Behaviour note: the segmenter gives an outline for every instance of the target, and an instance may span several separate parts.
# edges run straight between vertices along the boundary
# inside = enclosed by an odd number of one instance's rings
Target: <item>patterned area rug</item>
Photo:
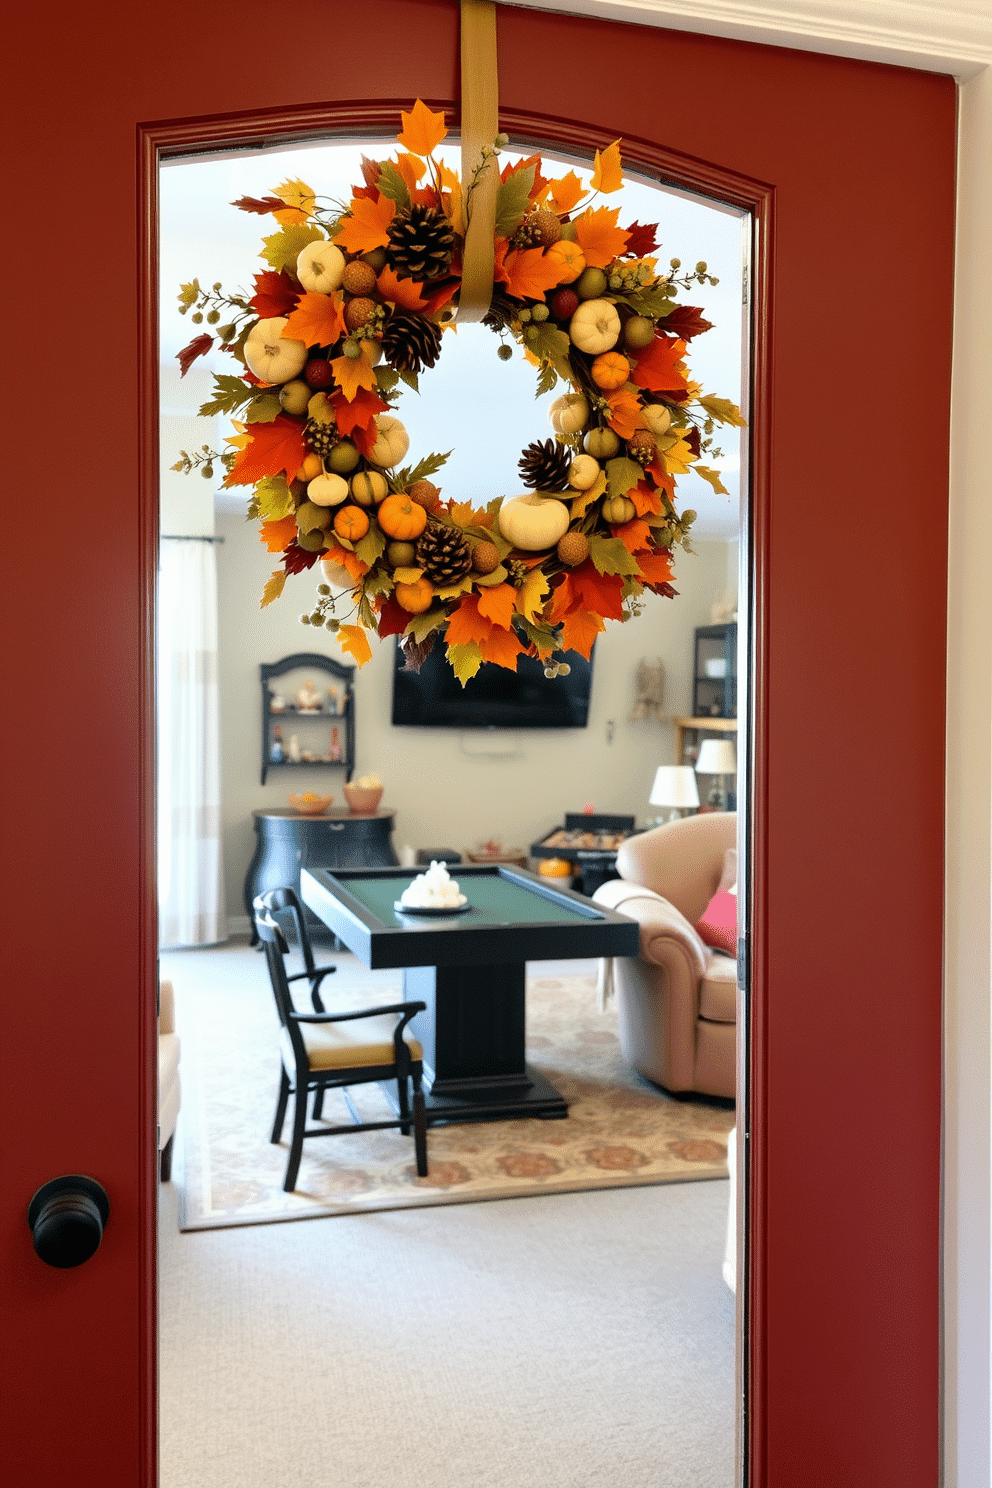
[[[597,1010],[593,963],[534,964],[527,982],[527,1055],[569,1101],[567,1120],[532,1119],[435,1127],[428,1132],[429,1176],[417,1178],[411,1140],[392,1130],[305,1141],[297,1190],[288,1194],[281,1189],[288,1155],[289,1117],[279,1146],[269,1142],[278,1074],[275,1016],[263,959],[242,945],[163,956],[163,973],[175,981],[183,1056],[182,1158],[175,1175],[182,1189],[181,1228],[188,1230],[289,1220],[362,1211],[485,1200],[531,1194],[726,1177],[726,1137],[736,1118],[729,1105],[671,1098],[627,1068],[620,1054],[615,1013]],[[393,1000],[400,992],[396,972],[369,973],[347,952],[317,959],[338,961],[339,974],[323,983],[325,1003],[342,1008]],[[378,1086],[355,1087],[351,1097],[364,1119],[383,1119],[393,1114]],[[323,1113],[329,1126],[349,1120],[341,1095],[329,1091]],[[542,975],[566,966],[589,974]]]

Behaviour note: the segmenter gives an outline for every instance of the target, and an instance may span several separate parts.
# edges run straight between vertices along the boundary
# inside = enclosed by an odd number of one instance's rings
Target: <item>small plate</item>
[[[394,904],[394,911],[403,914],[410,914],[428,917],[447,917],[465,912],[471,908],[471,904],[467,902],[454,907],[417,907],[405,905],[398,899]]]

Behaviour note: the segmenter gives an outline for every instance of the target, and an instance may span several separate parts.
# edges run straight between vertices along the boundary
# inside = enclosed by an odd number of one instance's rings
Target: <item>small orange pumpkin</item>
[[[606,391],[616,390],[626,383],[630,374],[630,363],[626,357],[616,351],[609,351],[598,355],[591,366],[591,376],[596,385]]]
[[[394,586],[394,597],[401,608],[412,614],[424,613],[430,606],[434,595],[434,586],[425,576],[411,583],[399,583]]]
[[[583,251],[576,241],[561,239],[546,249],[545,258],[559,270],[558,284],[572,283],[580,277],[586,266],[586,261]]]
[[[397,493],[386,497],[378,508],[377,517],[380,527],[391,538],[407,541],[411,541],[420,536],[427,524],[427,510],[404,493]]]
[[[338,536],[357,543],[369,530],[369,517],[361,507],[349,504],[341,507],[335,516],[333,526]]]

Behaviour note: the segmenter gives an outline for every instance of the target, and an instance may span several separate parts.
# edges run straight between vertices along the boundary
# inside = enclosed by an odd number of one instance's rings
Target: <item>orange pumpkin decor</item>
[[[377,518],[380,528],[391,538],[411,542],[421,535],[427,524],[427,510],[405,494],[394,494],[385,498],[378,509]]]
[[[358,541],[368,533],[370,524],[368,515],[360,506],[348,504],[340,507],[334,519],[334,529],[338,536],[344,538],[353,543]]]
[[[591,376],[596,385],[605,391],[613,391],[623,386],[629,378],[631,369],[628,359],[618,352],[609,351],[598,355],[592,363]]]
[[[569,284],[579,278],[586,266],[585,256],[577,242],[561,238],[546,250],[546,258],[554,264],[558,272],[558,284]]]
[[[413,582],[395,584],[394,597],[398,605],[408,613],[417,614],[425,612],[431,605],[435,593],[431,581],[423,577]]]

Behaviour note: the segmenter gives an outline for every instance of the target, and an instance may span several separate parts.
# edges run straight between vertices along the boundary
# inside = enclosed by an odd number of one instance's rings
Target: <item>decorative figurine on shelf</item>
[[[344,710],[344,705],[346,694],[343,688],[337,684],[333,684],[327,688],[328,707],[328,711],[335,715],[341,715]]]
[[[283,762],[285,757],[281,727],[278,724],[273,727],[272,739],[270,747],[270,762],[274,764],[278,764]]]
[[[643,658],[638,664],[635,675],[636,696],[634,705],[629,715],[629,721],[648,719],[659,723],[665,720],[662,708],[664,682],[664,664],[659,656],[651,659]]]
[[[303,683],[296,695],[296,707],[299,712],[315,713],[322,711],[322,704],[321,697],[311,680],[307,679]]]
[[[289,761],[293,763],[299,763],[301,760],[301,752],[297,734],[292,734],[289,739],[287,753]]]
[[[332,727],[331,734],[331,739],[328,758],[332,762],[340,762],[342,755],[342,749],[340,740],[338,727]]]
[[[286,708],[286,703],[284,698],[277,692],[270,692],[269,703],[269,712],[275,714],[282,714]]]

